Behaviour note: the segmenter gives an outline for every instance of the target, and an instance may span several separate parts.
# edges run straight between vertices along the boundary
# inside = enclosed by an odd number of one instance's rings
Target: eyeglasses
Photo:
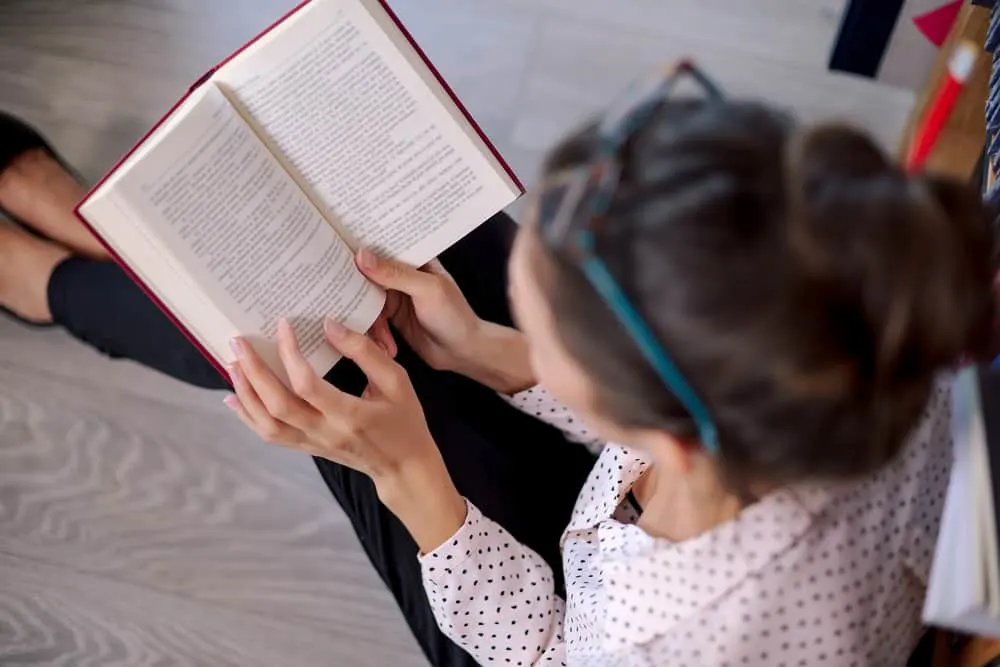
[[[607,220],[607,212],[620,183],[622,171],[621,152],[630,139],[648,122],[653,114],[676,90],[679,84],[689,79],[694,82],[707,101],[722,101],[721,90],[689,61],[682,61],[665,71],[637,82],[603,116],[598,127],[598,147],[590,162],[572,171],[561,185],[546,189],[539,197],[539,230],[545,242],[555,250],[569,250],[589,282],[614,313],[666,387],[676,396],[695,422],[702,446],[713,455],[719,452],[717,428],[705,404],[691,386],[655,334],[632,303],[606,264],[596,253],[596,237]]]

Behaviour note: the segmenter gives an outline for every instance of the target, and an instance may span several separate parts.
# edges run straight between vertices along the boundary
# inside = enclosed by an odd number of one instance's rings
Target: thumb
[[[369,249],[363,248],[357,252],[356,262],[359,269],[367,278],[381,287],[398,291],[413,297],[431,288],[435,279],[432,275],[393,259],[379,256]]]

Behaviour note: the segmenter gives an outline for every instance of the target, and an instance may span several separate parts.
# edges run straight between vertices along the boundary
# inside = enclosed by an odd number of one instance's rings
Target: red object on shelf
[[[919,31],[925,36],[936,46],[940,48],[944,43],[959,14],[963,0],[956,0],[913,18],[913,22]]]
[[[941,81],[925,114],[918,125],[914,138],[907,156],[905,166],[908,171],[918,171],[922,168],[942,131],[947,124],[959,96],[974,69],[980,52],[979,48],[970,41],[966,40],[958,44],[950,58],[945,76]]]

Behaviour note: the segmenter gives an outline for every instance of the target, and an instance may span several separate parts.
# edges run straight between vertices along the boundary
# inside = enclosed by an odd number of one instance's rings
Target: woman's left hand
[[[232,341],[238,360],[230,370],[236,394],[226,398],[226,404],[235,411],[242,421],[268,442],[287,446],[356,469],[371,477],[383,502],[409,527],[420,547],[429,551],[450,537],[464,523],[465,503],[452,483],[429,429],[414,389],[405,370],[388,356],[385,350],[369,338],[328,320],[324,328],[328,342],[341,354],[357,363],[370,382],[362,397],[354,397],[335,388],[315,373],[302,355],[291,327],[284,320],[279,324],[277,340],[280,356],[292,386],[287,389],[243,338]],[[428,526],[420,513],[443,513],[444,525]]]

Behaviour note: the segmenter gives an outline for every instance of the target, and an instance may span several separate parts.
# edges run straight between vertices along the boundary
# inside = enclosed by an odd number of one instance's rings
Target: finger
[[[302,434],[292,427],[274,418],[268,411],[249,382],[238,364],[234,364],[230,369],[230,375],[236,395],[227,397],[224,401],[250,429],[257,433],[261,438],[268,442],[282,444],[290,444],[304,440]]]
[[[348,396],[339,391],[322,379],[303,356],[293,329],[286,319],[280,319],[278,325],[277,339],[279,356],[288,376],[292,388],[296,396],[308,404],[308,408],[301,411],[300,418],[304,421],[292,424],[308,433],[325,410],[334,410],[339,409]]]
[[[238,362],[230,366],[229,373],[236,396],[253,425],[255,431],[257,422],[264,422],[271,417],[266,408],[247,379]]]
[[[373,324],[369,331],[369,335],[383,350],[390,358],[395,358],[398,350],[395,340],[389,326],[388,320],[384,316],[380,316]]]
[[[315,449],[308,445],[307,440],[304,435],[287,425],[283,425],[285,430],[280,440],[267,438],[258,433],[264,439],[275,444],[286,446],[305,452],[312,455]],[[257,431],[256,425],[252,418],[242,404],[238,396],[234,395],[229,395],[223,401],[226,406],[235,413],[242,422],[253,431]]]
[[[223,400],[224,404],[237,415],[238,418],[248,427],[252,430],[256,430],[256,425],[253,419],[243,406],[238,396],[234,394],[226,396]]]
[[[233,348],[239,360],[239,368],[271,418],[306,431],[313,422],[314,411],[311,406],[287,389],[244,338],[233,338]]]
[[[385,290],[385,303],[380,317],[388,322],[392,320],[394,316],[398,313],[402,305],[406,295],[394,290]]]
[[[396,290],[412,297],[422,294],[433,288],[435,278],[430,274],[393,259],[380,257],[369,249],[363,248],[358,251],[356,261],[359,268],[368,278],[383,288]]]
[[[356,363],[368,378],[369,383],[384,393],[391,395],[396,393],[406,380],[405,371],[369,338],[351,331],[341,324],[327,318],[324,328],[328,342],[339,352]]]

